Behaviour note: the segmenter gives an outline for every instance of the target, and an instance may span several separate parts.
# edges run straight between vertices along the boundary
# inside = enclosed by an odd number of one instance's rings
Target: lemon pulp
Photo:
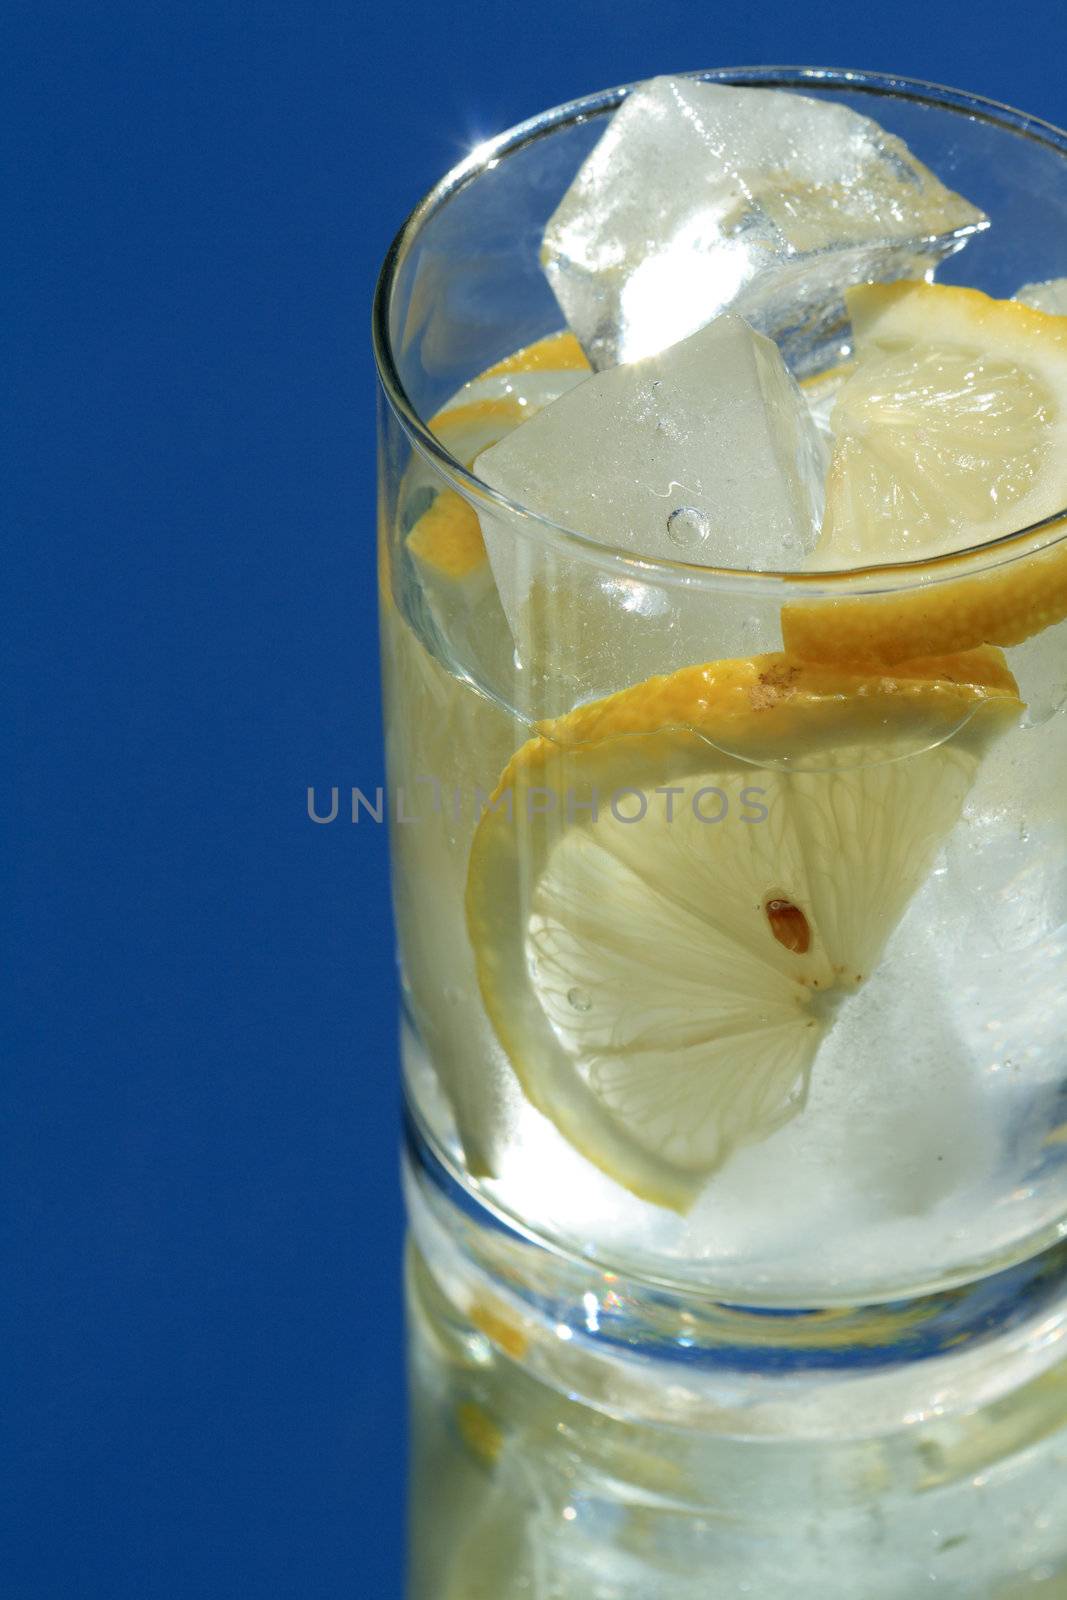
[[[1067,319],[967,289],[911,283],[858,288],[846,296],[855,334],[855,359],[838,391],[830,418],[833,445],[826,513],[816,564],[826,570],[920,561],[930,564],[916,576],[871,583],[870,592],[787,604],[782,613],[783,638],[789,650],[812,659],[895,662],[920,653],[961,651],[986,643],[1016,645],[1067,615],[1067,549],[1058,515],[1067,508]],[[958,553],[1033,527],[1030,538],[978,573]]]

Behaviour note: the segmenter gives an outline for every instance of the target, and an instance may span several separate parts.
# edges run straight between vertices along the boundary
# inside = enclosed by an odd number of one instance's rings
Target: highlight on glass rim
[[[415,827],[393,829],[394,893],[402,977],[413,1436],[410,1600],[701,1600],[740,1596],[909,1600],[926,1591],[973,1600],[1067,1593],[1067,603],[1067,135],[1021,112],[906,79],[815,69],[749,69],[660,77],[549,112],[476,150],[417,207],[385,262],[374,313],[382,403],[379,584],[390,784],[434,797]]]

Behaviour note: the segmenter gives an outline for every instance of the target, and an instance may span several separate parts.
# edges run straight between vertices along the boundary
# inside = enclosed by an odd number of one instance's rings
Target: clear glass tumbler
[[[467,1597],[912,1596],[929,1586],[970,1599],[1067,1590],[1067,1367],[1060,1366],[1067,1225],[1067,560],[1067,536],[1058,518],[952,558],[840,573],[743,573],[688,563],[682,527],[677,562],[633,558],[495,495],[470,470],[479,451],[588,374],[538,265],[543,227],[626,89],[560,107],[478,148],[419,205],[389,251],[373,322],[381,385],[379,575],[395,900],[402,977],[415,1449],[412,1600]],[[824,805],[830,792],[888,819],[890,871],[874,849],[818,868],[832,885],[843,871],[862,910],[897,896],[899,919],[883,951],[857,925],[847,960],[779,1034],[786,1084],[775,1129],[716,1160],[691,1126],[663,1136],[672,1093],[649,1100],[612,1053],[621,1027],[662,1058],[681,1094],[694,1054],[674,1004],[690,1005],[699,941],[662,909],[684,898],[694,851],[717,863],[721,881],[762,862],[762,911],[789,957],[807,953],[805,918],[767,841],[780,804]],[[697,76],[828,96],[872,117],[996,221],[938,274],[998,296],[1067,270],[1067,135],[1033,118],[964,94],[894,78],[810,69],[750,69]],[[866,692],[861,719],[835,711],[798,742],[783,693],[798,639],[892,636],[895,689]],[[767,718],[695,726],[664,695],[609,701],[660,674],[740,662],[770,709]],[[1048,595],[1048,625],[988,664],[981,618],[1017,578]],[[977,650],[920,693],[898,688],[909,638],[924,657]],[[606,920],[621,934],[614,968],[583,966],[574,925],[595,945]],[[594,834],[624,862],[631,902],[602,875]],[[745,1021],[726,1052],[748,1073]]]

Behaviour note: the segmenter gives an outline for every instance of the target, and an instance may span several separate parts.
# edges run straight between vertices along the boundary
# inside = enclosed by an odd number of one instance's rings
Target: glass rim
[[[412,446],[465,497],[519,522],[519,532],[534,531],[553,551],[612,568],[633,580],[720,586],[751,592],[796,588],[809,598],[853,592],[879,593],[977,575],[1067,541],[1067,506],[1036,522],[983,542],[936,556],[836,569],[801,571],[710,566],[678,559],[640,556],[551,519],[493,489],[450,453],[409,398],[395,361],[388,314],[398,274],[423,225],[453,197],[504,158],[565,127],[612,111],[645,80],[636,80],[554,106],[478,144],[421,198],[399,229],[387,251],[376,282],[372,307],[372,344],[379,382],[386,400]],[[856,69],[782,65],[702,69],[671,75],[736,86],[839,89],[930,105],[1044,144],[1067,160],[1067,129],[995,100],[921,79]]]

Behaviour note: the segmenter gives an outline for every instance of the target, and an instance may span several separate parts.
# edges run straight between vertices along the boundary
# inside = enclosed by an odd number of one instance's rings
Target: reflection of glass
[[[433,1256],[433,1269],[413,1250],[408,1281],[413,1438],[411,1595],[418,1600],[611,1596],[611,1600],[694,1600],[747,1594],[805,1600],[852,1594],[867,1600],[909,1600],[933,1584],[955,1600],[1067,1594],[1067,1474],[1064,1461],[1067,1383],[1062,1364],[985,1406],[906,1411],[908,1383],[843,1359],[837,1373],[790,1370],[778,1378],[737,1365],[712,1372],[680,1365],[676,1353],[657,1361],[647,1345],[636,1362],[606,1348],[598,1362],[543,1324],[507,1318],[501,1296],[473,1278],[463,1282],[464,1312],[440,1287],[453,1261],[448,1251]],[[883,1405],[897,1408],[907,1425],[863,1434],[857,1410],[873,1421]],[[936,1391],[940,1375],[919,1364],[922,1378],[908,1372],[914,1393]],[[783,1336],[762,1351],[764,1366],[794,1353]],[[432,1233],[420,1200],[415,1203],[416,1226],[425,1238]],[[877,1354],[878,1328],[867,1327],[862,1350]]]
[[[905,604],[1027,561],[1055,575],[1055,531],[1021,535],[941,566],[791,578],[684,566],[703,533],[682,505],[670,521],[679,564],[632,559],[498,500],[466,471],[477,453],[586,375],[537,263],[542,227],[619,99],[609,94],[544,117],[478,151],[417,208],[386,262],[375,315],[382,403],[380,581],[397,914],[405,994],[404,1054],[413,1143],[413,1356],[421,1470],[454,1486],[455,1504],[431,1535],[430,1494],[417,1488],[417,1595],[672,1595],[738,1592],[743,1573],[757,1593],[912,1595],[926,1582],[980,1600],[1067,1561],[1057,1278],[1067,1202],[1067,801],[1067,623],[1005,652],[1026,710],[989,684],[840,712],[845,691],[803,731],[667,715],[603,736],[561,717],[654,674],[779,649],[782,606]],[[671,851],[717,851],[731,869],[768,851],[762,830],[821,804],[830,786],[889,818],[885,840],[847,869],[859,897],[896,896],[885,939],[842,927],[837,942],[864,982],[816,966],[803,911],[767,870],[761,906],[784,957],[810,961],[811,986],[796,1012],[819,1048],[807,1092],[784,1097],[777,1130],[740,1146],[709,1180],[683,1192],[603,1126],[583,1144],[588,1105],[536,1108],[520,1086],[523,1049],[543,1062],[559,1039],[593,1038],[603,994],[595,978],[564,980],[529,928],[551,924],[553,895],[598,895],[568,828],[595,803],[612,810],[619,852],[663,888],[652,841],[670,803]],[[1057,276],[1067,256],[1067,135],[964,95],[860,75],[725,74],[838,98],[900,135],[938,174],[996,220],[938,275],[1006,297],[1024,280]],[[685,942],[644,903],[636,939],[644,954],[617,981],[648,1002],[649,1048],[685,1050],[657,1012],[659,985],[685,962]],[[481,531],[513,552],[505,567],[486,563]],[[730,1486],[730,1536],[706,1523]],[[543,718],[556,718],[539,755],[528,744]],[[819,868],[832,888],[844,867],[828,857]],[[542,340],[532,364],[506,359]],[[468,917],[489,948],[472,949]]]

